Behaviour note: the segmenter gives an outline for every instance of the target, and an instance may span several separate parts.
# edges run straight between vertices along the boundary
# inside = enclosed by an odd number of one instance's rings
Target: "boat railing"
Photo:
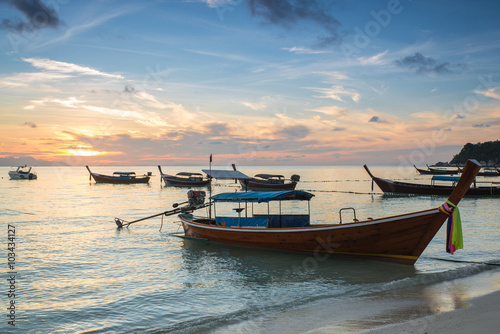
[[[356,217],[356,212],[354,208],[352,207],[347,207],[345,208],[341,208],[339,211],[339,224],[342,224],[342,211],[347,210],[352,210],[353,212],[353,220],[354,222],[358,222],[359,221]]]

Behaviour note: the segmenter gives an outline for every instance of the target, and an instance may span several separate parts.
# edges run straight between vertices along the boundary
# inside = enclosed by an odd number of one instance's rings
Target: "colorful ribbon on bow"
[[[440,211],[448,215],[447,232],[446,251],[453,255],[455,251],[459,249],[463,249],[463,241],[461,221],[460,214],[458,207],[449,201],[447,200],[443,205],[439,207],[439,211]]]

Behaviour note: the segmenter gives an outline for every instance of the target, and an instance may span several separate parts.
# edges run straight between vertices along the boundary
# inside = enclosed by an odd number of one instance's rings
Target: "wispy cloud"
[[[255,103],[243,101],[242,100],[241,104],[252,109],[253,110],[264,110],[267,106],[263,103]]]
[[[308,111],[313,111],[321,113],[327,115],[337,117],[343,116],[346,114],[346,110],[344,108],[337,106],[324,106],[326,107],[322,107],[313,109],[309,109]]]
[[[475,90],[474,93],[480,94],[484,96],[496,99],[500,99],[500,87],[494,87],[487,90],[482,90],[484,91],[479,90]]]
[[[385,51],[370,57],[359,57],[358,59],[362,65],[379,65],[387,62],[382,58],[389,53],[389,50],[385,50]]]
[[[336,71],[318,71],[313,73],[320,74],[326,77],[327,82],[332,83],[337,83],[340,81],[351,80],[351,78],[347,75],[344,73]]]
[[[156,113],[144,113],[132,110],[127,110],[111,108],[102,107],[89,105],[83,105],[82,108],[92,111],[95,111],[103,114],[117,117],[123,119],[136,121],[137,123],[148,126],[167,126],[170,124],[160,118]]]
[[[225,6],[234,6],[240,3],[240,1],[236,0],[196,0],[198,1],[206,3],[210,8],[217,8]],[[190,0],[192,1],[194,0]]]
[[[23,58],[23,60],[31,64],[35,67],[45,70],[54,72],[65,73],[72,73],[82,75],[99,76],[118,79],[123,79],[123,76],[102,72],[92,68],[78,65],[76,64],[58,61],[42,58]]]
[[[218,58],[229,60],[239,61],[248,62],[254,62],[254,60],[244,56],[232,54],[224,53],[213,52],[200,50],[189,49],[185,49],[185,51],[197,54],[215,57]]]
[[[91,20],[87,20],[84,24],[74,26],[66,30],[64,34],[60,37],[51,39],[41,44],[37,47],[42,47],[63,41],[65,41],[80,33],[84,32],[93,28],[101,25],[114,18],[127,14],[131,12],[137,11],[137,6],[126,6],[128,7],[113,10],[109,11],[101,11],[106,14],[97,17]]]
[[[292,53],[301,54],[318,54],[327,53],[331,51],[323,50],[313,49],[301,47],[293,47],[289,48],[282,48],[282,49]]]
[[[29,87],[32,83],[39,82],[47,82],[58,81],[67,79],[75,77],[73,75],[60,73],[46,72],[38,72],[36,73],[19,73],[12,76],[0,79],[0,87],[20,88],[25,87]]]
[[[308,88],[323,94],[315,97],[320,98],[328,98],[342,102],[344,102],[343,97],[351,98],[350,99],[355,102],[359,102],[361,96],[360,96],[359,92],[353,89],[347,89],[340,85],[336,85],[329,88]]]

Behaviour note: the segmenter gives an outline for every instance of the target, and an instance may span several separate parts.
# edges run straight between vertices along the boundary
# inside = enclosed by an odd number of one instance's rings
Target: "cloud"
[[[39,72],[37,73],[20,73],[13,76],[7,77],[0,80],[0,87],[13,87],[11,88],[20,87],[29,87],[31,83],[39,82],[58,81],[74,77],[72,75],[59,73],[45,72]]]
[[[254,110],[264,110],[267,106],[263,103],[255,103],[242,101],[241,104],[250,108]]]
[[[318,72],[313,72],[324,76],[326,76],[327,80],[332,83],[337,83],[338,81],[351,80],[351,78],[345,74],[337,71],[316,71]]]
[[[127,93],[135,93],[136,91],[134,86],[130,84],[126,84],[128,85],[125,85],[124,92]]]
[[[384,60],[382,59],[388,52],[389,54],[389,50],[385,50],[387,51],[382,52],[371,57],[359,57],[358,60],[364,65],[376,65],[383,64],[384,62]]]
[[[237,5],[239,1],[235,0],[201,0],[201,1],[206,3],[210,8],[218,8],[226,6],[233,6]]]
[[[322,107],[314,109],[309,109],[309,111],[319,112],[320,113],[331,116],[338,117],[344,116],[346,114],[346,110],[344,108],[337,106],[324,106],[326,107]]]
[[[37,128],[37,125],[35,123],[31,122],[26,122],[22,125],[27,126],[33,128]]]
[[[123,76],[102,72],[92,68],[78,65],[76,64],[58,61],[42,58],[23,58],[24,61],[31,63],[34,67],[49,71],[63,73],[74,73],[82,75],[99,76],[118,79],[123,79]]]
[[[494,87],[485,91],[481,91],[475,90],[474,93],[480,94],[485,96],[488,97],[496,99],[500,99],[500,87]]]
[[[414,55],[408,56],[401,59],[395,61],[396,65],[400,67],[415,70],[419,74],[447,74],[452,73],[463,70],[465,68],[465,64],[451,64],[447,62],[438,63],[436,60],[430,57],[425,57],[420,53],[416,52]]]
[[[333,133],[334,132],[338,132],[347,130],[347,128],[343,127],[336,127],[332,128]]]
[[[308,127],[301,125],[293,125],[295,126],[291,126],[285,127],[278,131],[276,133],[280,135],[284,135],[287,138],[299,139],[304,138],[310,133],[310,129]]]
[[[297,26],[298,22],[302,20],[313,22],[322,27],[326,32],[327,36],[318,36],[319,40],[318,47],[325,47],[339,41],[341,37],[338,29],[341,24],[337,19],[327,12],[327,8],[324,8],[325,2],[314,0],[305,1],[297,0],[248,0],[248,4],[252,15],[256,17],[261,17],[265,22],[283,27],[286,29],[291,29],[291,27]]]
[[[481,128],[490,127],[490,124],[473,124],[475,125],[471,125],[476,128]]]
[[[24,20],[20,21],[14,22],[9,19],[4,19],[0,25],[1,28],[22,32],[27,30],[32,31],[42,29],[46,27],[57,28],[64,23],[59,18],[57,12],[46,5],[40,0],[0,0],[0,4],[4,3],[12,7],[24,15]]]
[[[355,102],[359,102],[360,98],[360,93],[355,90],[351,89],[347,89],[340,85],[336,85],[329,88],[308,88],[324,94],[320,96],[314,96],[320,98],[328,98],[343,102],[342,96],[346,96],[351,99]]]
[[[286,51],[298,54],[318,54],[327,53],[330,51],[322,50],[317,50],[308,48],[300,47],[293,47],[289,48],[281,48]]]
[[[210,135],[217,136],[227,135],[229,132],[230,128],[228,124],[229,123],[221,122],[213,122],[204,125]]]
[[[169,126],[169,123],[168,123],[162,119],[155,113],[150,112],[148,113],[131,110],[126,110],[122,109],[99,107],[100,106],[83,105],[82,108],[89,110],[116,117],[120,119],[131,120],[143,125],[155,127],[160,126]]]
[[[388,123],[388,121],[384,120],[383,120],[377,116],[373,116],[368,122],[383,124],[384,123]]]

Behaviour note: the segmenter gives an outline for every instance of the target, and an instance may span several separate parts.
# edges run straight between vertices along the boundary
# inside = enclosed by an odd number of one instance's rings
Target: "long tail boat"
[[[285,179],[284,175],[274,174],[267,174],[264,173],[260,174],[256,174],[253,178],[243,179],[239,179],[242,189],[247,190],[256,191],[260,191],[287,190],[294,190],[296,187],[298,181],[300,181],[300,176],[295,174],[290,177],[290,180]],[[232,164],[233,170],[235,171],[237,170],[235,164]]]
[[[459,168],[451,170],[434,168],[427,166],[427,169],[425,169],[417,168],[414,164],[414,168],[416,169],[418,173],[426,175],[430,174],[431,175],[455,175],[461,173],[461,169]]]
[[[148,175],[136,176],[135,172],[114,172],[113,175],[107,175],[95,173],[91,172],[90,168],[87,165],[86,167],[90,175],[90,179],[94,179],[96,183],[104,183],[123,184],[127,184],[148,183],[151,176],[151,172],[148,172]]]
[[[179,215],[184,231],[184,238],[241,246],[288,251],[309,253],[322,259],[332,256],[353,257],[394,262],[410,265],[414,264],[446,220],[449,214],[437,208],[382,218],[343,223],[340,215],[338,223],[328,224],[310,224],[310,213],[298,215],[281,214],[281,201],[301,200],[309,202],[314,195],[303,191],[278,191],[276,192],[242,192],[218,194],[212,197],[214,218],[210,216],[205,218],[186,213]],[[469,160],[457,185],[446,202],[456,206],[465,194],[481,166],[475,161]],[[219,202],[239,202],[239,207],[234,209],[238,217],[217,216],[215,205]],[[253,207],[259,203],[268,203],[272,201],[280,201],[280,214],[263,213],[255,214]],[[253,209],[249,212],[249,203]]]
[[[385,179],[374,176],[370,171],[366,165],[363,166],[372,179],[372,182],[376,183],[379,188],[385,193],[392,194],[403,194],[426,195],[442,195],[446,196],[451,194],[460,178],[459,176],[438,175],[434,175],[431,180],[431,184],[423,184],[403,182]],[[496,185],[492,182],[490,186],[476,186],[476,180],[474,184],[466,191],[465,196],[495,196],[500,195],[500,184]],[[448,185],[438,184],[434,183],[438,181],[448,182]]]
[[[203,174],[199,173],[187,172],[180,172],[175,175],[164,174],[160,165],[158,166],[160,173],[161,179],[167,185],[179,187],[202,187],[209,186],[212,181],[208,178],[204,178]]]

